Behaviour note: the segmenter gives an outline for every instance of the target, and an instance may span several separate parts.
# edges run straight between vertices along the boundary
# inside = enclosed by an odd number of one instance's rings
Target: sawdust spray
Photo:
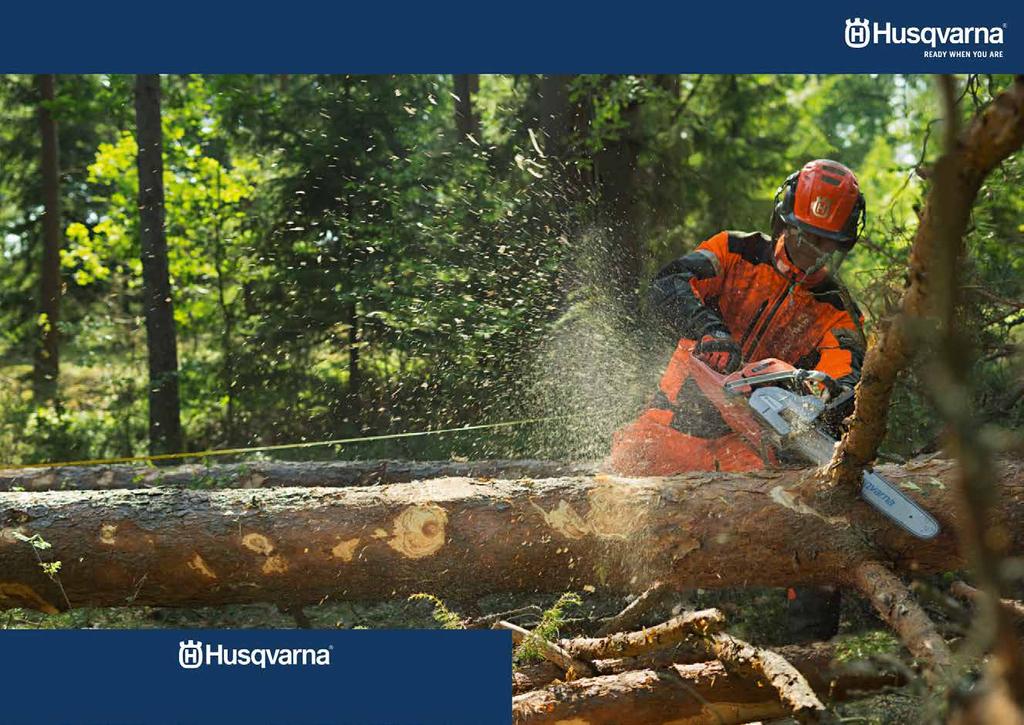
[[[607,455],[613,432],[638,414],[655,389],[660,375],[671,354],[671,347],[636,320],[635,310],[629,310],[612,277],[614,268],[611,245],[599,229],[592,227],[579,233],[569,246],[573,251],[564,311],[553,325],[544,345],[537,350],[529,380],[528,396],[539,415],[566,417],[549,423],[538,432],[538,456],[572,460],[599,461]]]

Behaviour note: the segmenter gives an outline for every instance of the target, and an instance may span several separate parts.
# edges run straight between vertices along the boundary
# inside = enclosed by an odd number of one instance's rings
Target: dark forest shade
[[[479,90],[479,74],[458,74],[453,76],[453,84],[455,97],[455,123],[460,140],[467,140],[467,136],[473,136],[479,144],[480,136],[480,116],[473,111],[473,97]]]

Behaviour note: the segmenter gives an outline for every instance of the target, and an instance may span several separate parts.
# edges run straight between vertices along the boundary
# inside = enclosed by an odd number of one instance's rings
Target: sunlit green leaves
[[[855,168],[868,202],[868,236],[841,269],[868,318],[868,333],[900,295],[906,254],[927,184],[914,170],[934,161],[939,135],[930,125],[938,113],[929,79],[913,76],[707,75],[593,75],[566,80],[574,126],[568,139],[546,136],[552,101],[538,76],[483,76],[473,102],[481,117],[481,136],[469,143],[455,134],[450,76],[166,76],[163,103],[166,224],[180,353],[185,423],[195,445],[338,436],[347,432],[407,430],[500,419],[519,413],[576,411],[609,423],[633,413],[628,401],[647,394],[662,362],[644,359],[644,335],[621,324],[616,275],[624,247],[607,232],[625,213],[601,194],[601,182],[625,159],[629,161],[628,213],[644,284],[657,267],[723,228],[766,231],[775,189],[810,157],[831,156]],[[143,369],[145,354],[138,243],[137,175],[130,77],[68,76],[54,109],[61,121],[65,206],[65,345],[67,410],[40,413],[21,398],[25,343],[37,330],[34,254],[40,225],[32,86],[21,76],[0,77],[0,321],[5,350],[17,360],[6,369],[0,442],[16,456],[135,451],[145,437]],[[965,265],[970,326],[986,356],[977,371],[983,398],[995,407],[1020,370],[1013,351],[1024,330],[1018,303],[1024,286],[1022,164],[1014,158],[988,180],[975,209]],[[469,437],[345,451],[344,455],[484,455],[506,439]],[[894,446],[918,446],[927,436],[928,410],[911,376],[892,418]],[[576,431],[557,430],[563,445],[549,450],[601,454],[608,437],[595,425],[570,442]],[[987,78],[967,89],[964,114],[987,100]],[[555,361],[538,362],[543,347]]]

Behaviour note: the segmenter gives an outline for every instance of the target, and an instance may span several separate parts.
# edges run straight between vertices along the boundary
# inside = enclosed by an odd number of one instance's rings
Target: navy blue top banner
[[[5,6],[4,42],[0,48],[0,72],[301,72],[358,73],[455,72],[621,73],[688,72],[1018,72],[1024,69],[1022,3],[961,3],[945,8],[938,3],[761,3],[751,6],[732,3],[632,3],[605,5],[562,2],[409,4],[362,3],[246,5],[182,2],[170,4],[78,4],[50,9],[40,18],[40,4],[24,3]]]
[[[54,723],[330,723],[334,725],[470,725],[511,723],[511,636],[506,631],[268,630],[106,630],[32,631],[18,630],[0,632],[0,659],[5,693],[2,722],[43,724]]]

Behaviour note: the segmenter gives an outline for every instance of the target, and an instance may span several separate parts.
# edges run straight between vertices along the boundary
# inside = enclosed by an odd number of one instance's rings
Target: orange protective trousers
[[[669,475],[685,471],[724,471],[739,472],[763,469],[765,465],[759,455],[736,433],[714,438],[703,438],[683,433],[670,427],[674,411],[652,407],[645,410],[638,418],[615,433],[608,463],[611,469],[623,475],[636,476],[650,476]],[[680,341],[659,384],[660,390],[671,404],[676,404],[684,382],[689,375],[689,365],[694,342],[686,339]]]

